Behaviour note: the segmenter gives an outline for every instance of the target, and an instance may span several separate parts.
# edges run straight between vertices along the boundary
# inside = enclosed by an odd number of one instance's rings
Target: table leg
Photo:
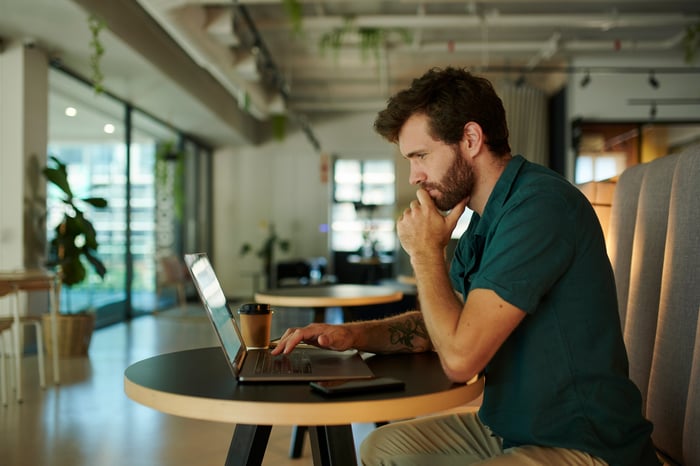
[[[319,426],[309,427],[312,450],[313,462],[314,466],[324,466],[357,464],[351,425],[339,425],[337,426]]]
[[[59,348],[58,341],[58,324],[57,317],[59,312],[60,300],[60,286],[55,280],[52,281],[49,293],[50,306],[49,310],[50,314],[52,349],[53,369],[53,379],[56,386],[60,383],[59,361],[58,348]]]
[[[227,466],[260,465],[262,462],[271,431],[272,426],[260,425],[236,424],[233,436],[225,464]]]
[[[304,426],[293,426],[290,444],[289,457],[293,459],[299,458],[302,456],[303,450],[305,433],[308,431],[308,427]]]
[[[20,333],[22,329],[19,316],[20,306],[21,300],[20,302],[19,288],[13,285],[15,297],[15,308],[13,314],[13,323],[12,332],[15,357],[15,381],[17,402],[20,403],[23,401],[22,386],[22,359],[23,355],[21,345]]]
[[[324,323],[326,319],[325,318],[326,307],[315,307],[313,308],[314,314],[314,322],[317,323]]]

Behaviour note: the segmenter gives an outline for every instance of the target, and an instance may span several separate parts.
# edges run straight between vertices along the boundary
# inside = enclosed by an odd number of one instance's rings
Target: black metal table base
[[[227,456],[225,466],[231,466],[258,465],[262,464],[263,459],[271,431],[272,426],[259,425],[237,424],[234,430],[233,436]]]
[[[337,425],[335,426],[314,426],[309,428],[312,451],[313,463],[316,466],[340,466],[353,465],[357,464],[354,444],[353,439],[352,429],[350,425]],[[333,448],[329,448],[332,443]]]
[[[356,464],[356,456],[351,425],[340,425],[338,426],[319,426],[307,427],[310,435],[313,462],[314,466],[343,466]],[[225,465],[230,466],[253,466],[262,464],[272,427],[264,425],[237,424],[235,428]]]
[[[308,432],[308,427],[304,426],[293,426],[292,431],[290,445],[289,458],[296,459],[301,457],[303,453],[303,449],[305,436],[305,433]]]

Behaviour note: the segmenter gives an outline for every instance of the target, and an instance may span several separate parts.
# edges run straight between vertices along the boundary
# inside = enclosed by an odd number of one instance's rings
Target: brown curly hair
[[[478,123],[481,127],[486,139],[486,144],[492,152],[498,155],[507,155],[511,151],[508,140],[509,135],[504,107],[489,80],[473,75],[464,68],[447,67],[443,69],[432,68],[419,78],[414,79],[410,87],[399,92],[388,100],[387,108],[379,112],[374,124],[374,130],[391,143],[397,143],[399,133],[408,118],[415,114],[424,114],[428,117],[431,136],[448,144],[457,144],[462,140],[464,125],[471,121]]]

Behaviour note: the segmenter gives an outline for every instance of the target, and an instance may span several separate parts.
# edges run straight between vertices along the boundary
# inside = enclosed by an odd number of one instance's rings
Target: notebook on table
[[[242,382],[272,381],[277,382],[295,382],[342,379],[361,379],[374,377],[373,373],[361,356],[356,351],[340,352],[311,347],[297,348],[288,355],[271,356],[270,349],[246,349],[240,330],[209,260],[205,253],[185,254],[185,261],[198,293],[217,336],[227,361],[235,377]]]

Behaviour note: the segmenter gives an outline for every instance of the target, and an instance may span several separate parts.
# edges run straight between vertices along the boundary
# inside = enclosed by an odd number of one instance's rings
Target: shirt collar
[[[496,218],[499,214],[501,209],[506,202],[521,169],[527,160],[520,155],[515,155],[508,163],[505,169],[496,183],[490,195],[484,210],[479,227],[479,231],[483,232],[487,229],[492,219]]]

